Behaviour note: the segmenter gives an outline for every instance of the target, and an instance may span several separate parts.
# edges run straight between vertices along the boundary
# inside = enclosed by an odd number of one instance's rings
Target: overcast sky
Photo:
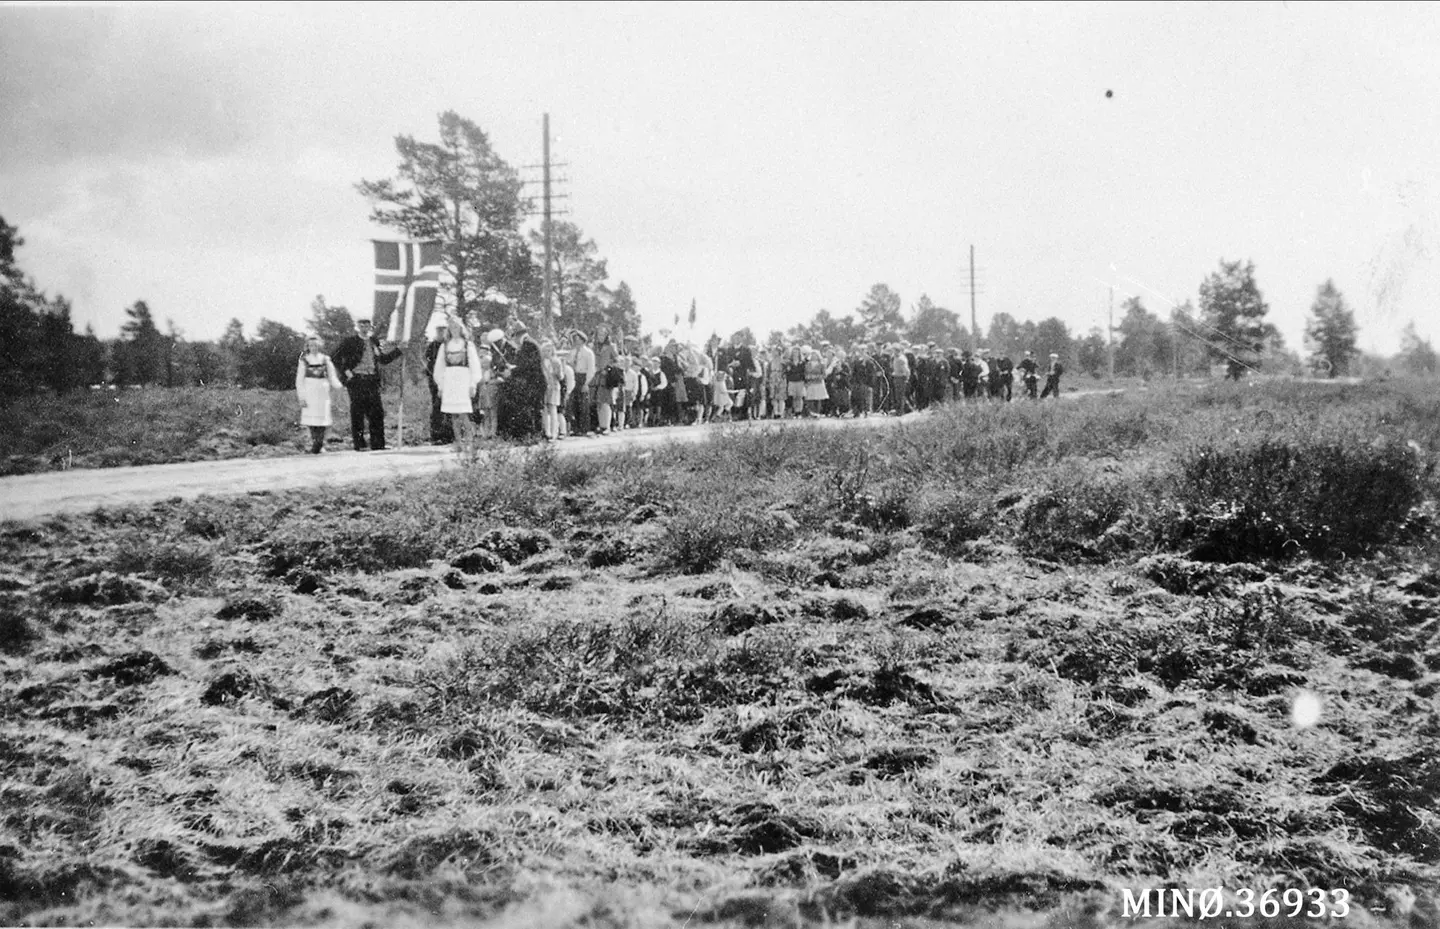
[[[483,127],[500,155],[517,167],[541,161],[541,116],[548,111],[571,219],[597,243],[613,277],[630,283],[648,329],[659,329],[697,300],[701,334],[750,326],[759,334],[808,320],[818,309],[850,314],[877,281],[900,293],[907,316],[922,293],[969,318],[968,247],[976,247],[979,323],[1002,311],[1027,320],[1059,315],[1078,335],[1105,323],[1108,286],[1164,315],[1225,259],[1252,260],[1273,320],[1296,350],[1318,285],[1332,277],[1357,313],[1363,347],[1393,352],[1405,322],[1440,341],[1440,16],[1430,4],[717,4],[688,3],[0,6],[0,213],[27,240],[18,260],[45,290],[71,298],[77,327],[112,337],[137,298],[194,339],[217,338],[233,316],[251,332],[263,316],[302,328],[314,295],[368,313],[372,280],[368,208],[354,182],[393,175],[397,133],[434,141],[438,113],[451,108]]]

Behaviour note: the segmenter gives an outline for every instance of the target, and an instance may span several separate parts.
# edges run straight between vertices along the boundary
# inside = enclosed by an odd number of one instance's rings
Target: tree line
[[[437,312],[474,313],[486,328],[518,321],[541,326],[546,253],[542,231],[521,229],[535,206],[516,170],[498,155],[482,128],[451,110],[440,115],[438,144],[397,135],[398,169],[392,178],[358,181],[355,189],[369,202],[371,220],[408,238],[442,240],[447,281],[440,291]],[[118,339],[100,340],[91,328],[75,333],[68,299],[48,296],[18,268],[16,252],[24,244],[18,230],[0,218],[0,386],[6,399],[44,389],[58,392],[100,384],[181,386],[210,385],[291,389],[304,334],[280,322],[263,318],[249,336],[237,318],[214,340],[192,341],[169,319],[163,332],[146,300],[129,306]],[[1113,336],[1113,371],[1118,376],[1197,375],[1223,363],[1235,373],[1275,366],[1337,376],[1353,372],[1358,356],[1355,314],[1331,280],[1320,285],[1305,326],[1305,359],[1287,350],[1258,287],[1253,262],[1225,261],[1200,283],[1198,308],[1188,300],[1162,317],[1133,295],[1123,301]],[[852,312],[837,316],[822,308],[806,323],[768,334],[764,343],[934,343],[940,348],[1056,351],[1072,370],[1099,376],[1111,369],[1111,342],[1099,327],[1078,335],[1056,316],[1035,322],[996,312],[983,333],[964,326],[958,314],[922,294],[905,314],[900,295],[878,282]],[[592,331],[600,324],[648,343],[631,289],[623,280],[612,286],[606,261],[595,242],[572,222],[551,222],[549,265],[555,328]],[[322,294],[313,300],[305,327],[332,348],[354,328],[347,308],[327,304]],[[1429,340],[1420,338],[1411,322],[1393,364],[1406,373],[1435,374],[1440,363]]]

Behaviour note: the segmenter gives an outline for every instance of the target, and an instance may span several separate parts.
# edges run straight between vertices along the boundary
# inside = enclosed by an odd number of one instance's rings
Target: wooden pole
[[[408,356],[406,346],[402,343],[401,349],[402,353],[402,361],[398,419],[397,447],[404,448],[404,423],[406,376],[406,367]]]
[[[551,201],[550,142],[549,117],[547,112],[543,117],[543,218],[544,258],[542,332],[549,334],[553,332],[552,314],[553,260]]]
[[[972,243],[969,248],[969,264],[970,298],[972,321],[972,331],[978,348],[981,338],[976,312],[975,276],[974,261],[974,247]]]
[[[1113,300],[1113,284],[1109,289],[1108,319],[1107,334],[1107,369],[1109,381],[1113,383],[1114,377],[1114,328],[1113,313],[1114,309]]]

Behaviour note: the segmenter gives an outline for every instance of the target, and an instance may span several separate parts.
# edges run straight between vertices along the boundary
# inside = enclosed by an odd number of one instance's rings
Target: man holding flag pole
[[[381,392],[380,366],[389,363],[401,355],[401,350],[387,342],[383,346],[373,332],[370,320],[362,318],[356,322],[356,333],[341,341],[332,358],[340,379],[349,394],[352,441],[356,451],[381,450],[385,449],[384,414]],[[366,425],[368,424],[368,446],[366,439]]]
[[[375,262],[373,329],[388,334],[383,350],[377,337],[369,333],[371,320],[361,320],[358,325],[366,326],[360,337],[346,339],[333,357],[342,380],[350,388],[346,365],[360,377],[351,391],[352,435],[357,450],[364,450],[363,420],[370,420],[370,449],[385,449],[383,406],[380,399],[379,364],[386,364],[398,357],[402,359],[401,388],[397,444],[403,447],[404,395],[409,344],[424,335],[435,305],[441,267],[442,247],[440,241],[398,241],[372,240]]]

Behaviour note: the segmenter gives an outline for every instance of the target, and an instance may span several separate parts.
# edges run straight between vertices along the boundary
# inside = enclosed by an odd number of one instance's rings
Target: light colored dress
[[[805,380],[803,390],[803,397],[805,401],[824,401],[830,398],[824,382],[825,368],[823,361],[811,360],[805,363]]]
[[[330,357],[320,352],[318,355],[302,354],[299,360],[296,377],[296,391],[303,405],[301,420],[302,426],[328,427],[333,424],[331,410],[331,391],[341,389],[342,385]]]
[[[562,383],[564,379],[564,371],[559,359],[553,358],[542,358],[542,371],[545,382],[545,388],[544,407],[548,410],[552,410],[560,405]]]
[[[446,341],[437,354],[433,377],[440,388],[442,414],[467,414],[473,411],[473,396],[482,379],[481,364],[475,347],[468,339],[451,339]]]
[[[719,411],[729,410],[732,406],[732,400],[729,389],[729,375],[724,372],[716,372],[712,387],[712,405]]]

